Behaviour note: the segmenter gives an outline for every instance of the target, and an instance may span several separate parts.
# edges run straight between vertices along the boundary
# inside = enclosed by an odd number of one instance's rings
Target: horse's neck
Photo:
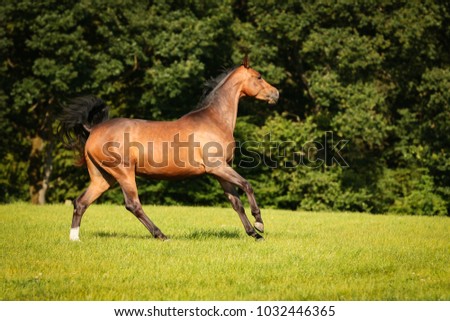
[[[240,96],[240,84],[234,81],[230,80],[217,90],[216,97],[208,108],[215,114],[216,121],[219,122],[220,127],[224,127],[227,132],[232,135],[234,131],[236,123],[238,107]]]

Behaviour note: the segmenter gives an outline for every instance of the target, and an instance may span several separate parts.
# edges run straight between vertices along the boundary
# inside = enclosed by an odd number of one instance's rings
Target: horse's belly
[[[165,166],[162,163],[158,165],[153,164],[153,166],[136,166],[136,175],[143,176],[148,178],[157,179],[181,179],[201,175],[205,173],[205,169],[203,165],[199,164],[195,165],[184,162],[181,160],[176,163],[172,162],[168,162]]]

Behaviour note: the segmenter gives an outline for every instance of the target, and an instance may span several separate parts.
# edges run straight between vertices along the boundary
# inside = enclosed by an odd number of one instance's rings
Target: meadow
[[[237,216],[231,208],[145,206],[144,210],[171,240],[164,242],[153,239],[146,230],[122,205],[94,205],[87,210],[81,226],[81,242],[69,242],[72,207],[64,205],[34,206],[22,203],[0,206],[0,241],[1,251],[0,300],[450,300],[450,219],[446,217],[433,217],[378,215],[354,213],[314,213],[267,209],[262,211],[266,229],[265,242],[256,242],[246,235]]]

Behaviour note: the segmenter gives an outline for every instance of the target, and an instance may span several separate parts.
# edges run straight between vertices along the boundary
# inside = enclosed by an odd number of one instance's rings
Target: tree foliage
[[[222,68],[238,64],[244,52],[249,52],[253,66],[280,89],[281,97],[277,107],[268,107],[262,103],[244,100],[241,105],[235,136],[240,143],[233,166],[245,165],[238,170],[254,184],[260,205],[292,209],[368,211],[376,213],[393,212],[417,215],[449,215],[450,209],[450,57],[450,7],[443,1],[288,1],[122,1],[23,1],[5,1],[0,8],[0,57],[1,171],[0,188],[3,202],[24,199],[38,203],[44,201],[59,202],[76,197],[88,183],[86,170],[72,167],[72,154],[64,150],[54,133],[55,119],[60,103],[71,97],[86,93],[98,95],[110,105],[114,116],[154,119],[174,119],[191,110],[200,99],[205,81],[221,72]],[[145,203],[220,204],[224,201],[219,186],[210,177],[175,183],[150,181],[139,183],[141,198]],[[101,201],[121,202],[121,192],[116,188],[105,195]],[[248,167],[249,155],[260,162]]]

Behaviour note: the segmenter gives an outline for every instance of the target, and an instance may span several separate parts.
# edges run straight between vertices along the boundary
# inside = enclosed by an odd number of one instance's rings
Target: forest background
[[[260,206],[309,210],[356,211],[421,215],[450,215],[450,8],[449,1],[353,0],[331,1],[126,1],[4,0],[0,6],[0,202],[28,201],[36,204],[65,202],[78,196],[90,181],[86,169],[73,166],[73,153],[64,149],[56,133],[56,119],[63,103],[78,95],[93,94],[104,99],[111,108],[111,117],[126,117],[160,120],[176,119],[194,108],[201,99],[207,81],[227,68],[240,64],[245,53],[249,53],[251,65],[280,90],[280,101],[274,106],[245,99],[241,101],[235,135],[238,145],[234,167],[253,184]],[[141,201],[148,204],[222,205],[226,201],[218,183],[208,176],[179,182],[147,181],[138,182]],[[114,188],[98,201],[121,204],[123,200],[120,188]]]

